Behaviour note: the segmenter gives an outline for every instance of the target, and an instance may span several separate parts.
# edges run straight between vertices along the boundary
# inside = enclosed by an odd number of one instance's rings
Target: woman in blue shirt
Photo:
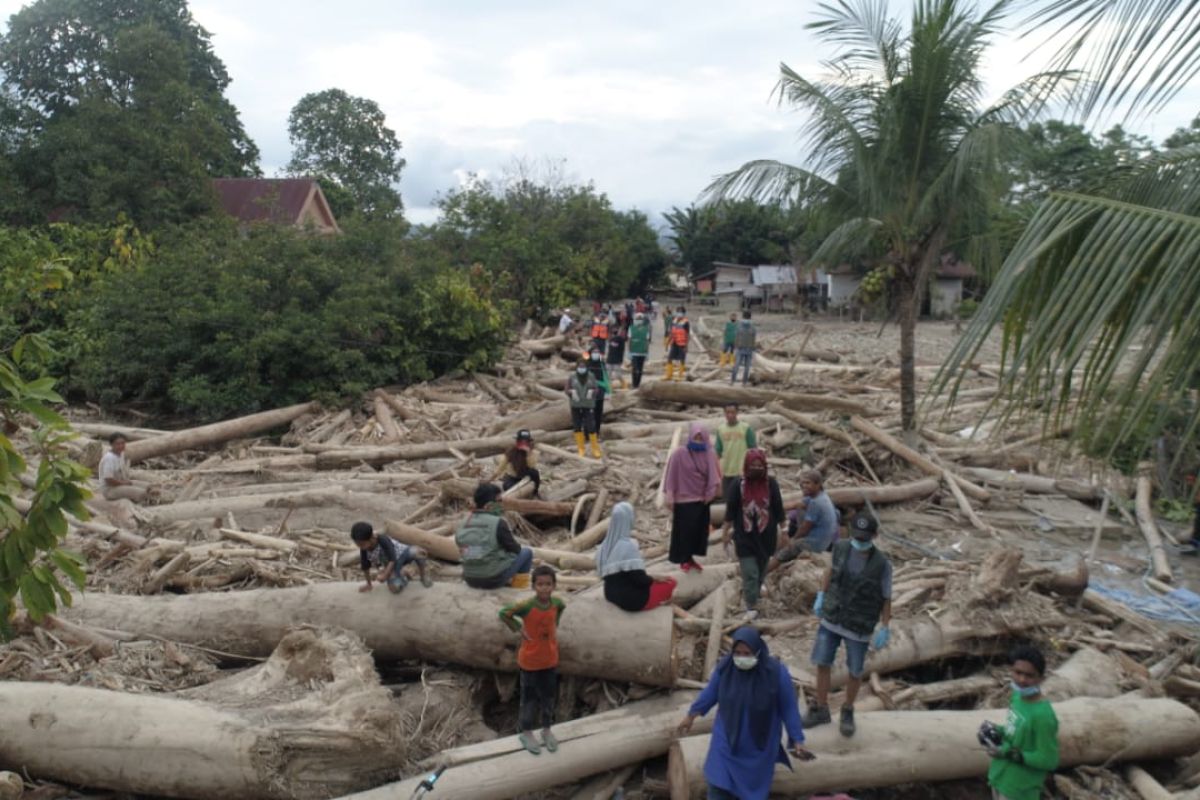
[[[704,771],[708,787],[708,800],[767,800],[777,762],[792,768],[781,742],[781,733],[786,730],[790,752],[802,761],[813,760],[813,754],[802,747],[804,737],[794,688],[787,668],[771,656],[767,646],[756,629],[744,626],[733,633],[733,652],[718,663],[707,685],[693,704],[677,731],[685,736],[697,717],[705,714],[715,705],[718,709]]]

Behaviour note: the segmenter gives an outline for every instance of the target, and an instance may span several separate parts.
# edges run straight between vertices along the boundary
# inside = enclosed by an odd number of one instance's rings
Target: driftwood
[[[947,471],[926,457],[901,442],[874,424],[858,416],[853,416],[850,421],[853,427],[876,441],[895,454],[932,476],[942,478]],[[988,502],[991,494],[981,487],[951,472],[950,474],[954,481],[965,493],[982,502]]]
[[[125,454],[129,462],[133,463],[150,458],[221,443],[259,433],[285,424],[317,408],[316,404],[310,402],[250,415],[222,422],[184,430],[128,443]]]
[[[512,445],[512,436],[494,436],[481,438],[395,445],[341,447],[316,453],[314,461],[317,468],[322,470],[347,468],[363,464],[378,466],[401,460],[420,460],[454,455],[453,450],[479,457],[499,454]],[[544,432],[536,431],[535,437]]]
[[[643,385],[636,392],[650,400],[705,406],[723,406],[733,403],[743,407],[755,406],[764,407],[775,401],[793,410],[833,410],[849,414],[868,415],[878,412],[862,403],[833,395],[808,394],[785,391],[777,391],[710,383],[684,383],[665,381],[654,381]]]
[[[557,401],[548,401],[547,405],[533,410],[499,418],[489,427],[488,432],[495,434],[504,431],[516,431],[522,429],[549,431],[566,431],[572,428],[570,410],[566,395],[564,392]],[[621,393],[606,398],[604,418],[608,420],[638,404],[638,398],[635,393]]]
[[[843,507],[859,507],[865,505],[868,500],[874,505],[887,505],[927,497],[939,490],[940,482],[932,477],[909,483],[871,487],[828,487],[826,491],[835,505]],[[714,526],[724,523],[725,504],[713,504],[711,508],[711,521]],[[783,494],[785,508],[795,508],[803,499],[802,492],[789,492]]]
[[[1011,471],[998,470],[979,467],[965,467],[961,469],[965,475],[984,483],[1005,489],[1015,488],[1025,492],[1036,494],[1061,494],[1085,502],[1101,501],[1104,492],[1102,487],[1069,478],[1055,478]]]
[[[1136,484],[1135,509],[1137,523],[1147,544],[1155,579],[1170,583],[1173,579],[1173,574],[1167,559],[1161,533],[1156,525],[1151,504],[1151,478],[1153,463],[1143,462],[1138,465],[1138,476]]]

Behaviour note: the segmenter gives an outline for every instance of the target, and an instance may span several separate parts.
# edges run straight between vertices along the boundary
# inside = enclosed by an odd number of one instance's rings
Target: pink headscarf
[[[703,423],[694,422],[690,425],[688,441],[702,443],[706,446],[702,453],[689,450],[686,443],[675,449],[668,460],[663,486],[665,500],[669,503],[706,502],[718,495],[722,477],[715,451],[711,444],[708,430]]]

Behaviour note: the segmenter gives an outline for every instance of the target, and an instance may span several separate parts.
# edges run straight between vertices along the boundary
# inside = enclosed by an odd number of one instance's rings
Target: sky
[[[274,175],[290,158],[286,116],[302,95],[335,87],[378,102],[401,142],[407,163],[399,185],[410,220],[432,222],[437,196],[460,185],[472,173],[496,178],[518,164],[556,163],[573,182],[592,182],[618,209],[638,208],[659,225],[661,212],[693,202],[713,177],[759,157],[803,163],[802,116],[771,101],[781,61],[806,77],[820,77],[820,60],[830,56],[803,27],[814,18],[817,3],[774,0],[735,3],[706,0],[609,1],[453,0],[439,3],[372,0],[191,0],[192,15],[212,34],[213,47],[233,78],[227,93],[260,150],[264,174]],[[983,70],[993,96],[1041,66],[1026,58],[1031,43],[1006,36],[990,49]],[[1135,130],[1160,140],[1200,112],[1200,87],[1193,87]],[[24,5],[23,0],[0,0],[0,22]]]

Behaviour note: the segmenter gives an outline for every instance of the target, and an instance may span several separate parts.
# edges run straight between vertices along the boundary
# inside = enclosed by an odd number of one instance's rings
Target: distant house
[[[935,318],[944,318],[956,316],[963,297],[963,288],[964,280],[976,277],[977,273],[972,265],[950,254],[944,254],[934,278],[929,285],[929,314]]]
[[[723,262],[714,262],[712,270],[696,277],[694,281],[695,291],[700,294],[739,294],[752,285],[751,276],[753,267]]]
[[[861,281],[860,270],[851,264],[844,262],[826,270],[822,269],[816,269],[816,281],[827,287],[823,293],[830,308],[838,308],[845,307],[850,305]]]
[[[261,178],[220,178],[212,180],[220,207],[229,215],[243,224],[268,223],[290,226],[323,234],[335,234],[341,231],[324,195],[315,179],[304,178],[265,179]]]

